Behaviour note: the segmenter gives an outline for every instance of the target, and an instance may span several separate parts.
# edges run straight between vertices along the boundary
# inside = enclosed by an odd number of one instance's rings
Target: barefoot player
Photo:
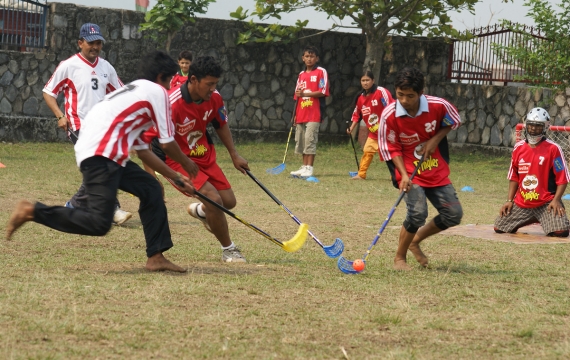
[[[133,81],[124,87],[109,94],[88,113],[75,147],[77,163],[82,173],[87,197],[86,205],[78,208],[45,205],[39,202],[33,203],[22,200],[13,212],[7,225],[6,236],[9,240],[14,232],[26,222],[33,221],[63,232],[85,235],[102,236],[108,232],[112,224],[117,188],[130,193],[140,199],[139,213],[146,241],[147,269],[153,271],[168,270],[182,272],[186,270],[167,260],[162,254],[173,246],[168,223],[166,208],[162,199],[159,185],[155,179],[129,159],[129,149],[135,149],[139,157],[148,165],[165,176],[177,181],[185,191],[192,193],[193,189],[189,180],[167,166],[148,149],[148,144],[143,143],[140,136],[151,126],[158,128],[158,138],[164,150],[172,159],[181,163],[183,169],[192,176],[197,173],[197,166],[183,154],[174,139],[174,126],[170,118],[170,106],[167,93],[171,79],[178,69],[174,60],[164,53],[155,51],[143,58],[140,67],[138,80]]]
[[[404,197],[407,207],[407,215],[400,232],[398,247],[393,266],[397,270],[411,270],[405,259],[409,248],[422,266],[427,267],[428,260],[419,247],[420,242],[430,236],[448,228],[459,224],[463,215],[462,208],[449,178],[449,155],[446,135],[453,129],[459,128],[461,122],[457,109],[444,99],[423,94],[425,84],[424,75],[418,69],[409,67],[403,69],[397,74],[395,84],[397,102],[388,105],[382,114],[379,132],[379,147],[382,157],[387,161],[391,160],[395,168],[395,178],[401,191],[407,192]],[[426,226],[425,223],[428,215],[427,198],[439,212]],[[424,159],[412,183],[409,178],[423,155]]]

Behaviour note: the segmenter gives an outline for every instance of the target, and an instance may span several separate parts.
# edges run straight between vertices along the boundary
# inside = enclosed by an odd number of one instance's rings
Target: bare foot
[[[360,175],[356,175],[351,178],[353,180],[364,180],[366,179],[359,176]]]
[[[10,240],[13,233],[26,222],[33,220],[34,209],[34,205],[30,202],[25,200],[21,200],[17,205],[11,215],[6,228],[6,239]]]
[[[422,251],[419,245],[419,243],[416,243],[412,242],[409,247],[409,250],[412,252],[416,259],[421,265],[422,266],[427,268],[428,266],[428,259]]]
[[[165,258],[162,253],[158,253],[148,258],[145,268],[150,271],[171,271],[184,273],[188,270],[176,265]]]
[[[394,262],[394,269],[400,271],[411,271],[412,269],[406,262],[405,260],[401,259],[395,259]]]

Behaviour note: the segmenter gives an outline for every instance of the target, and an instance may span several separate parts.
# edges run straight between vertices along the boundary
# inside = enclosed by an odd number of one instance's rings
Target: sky
[[[461,30],[496,24],[502,19],[505,19],[529,25],[533,25],[532,20],[526,17],[528,11],[527,7],[523,6],[525,0],[515,0],[506,4],[499,0],[482,0],[476,6],[474,15],[468,12],[456,13],[450,14],[453,21],[454,28]],[[281,23],[284,25],[293,25],[297,19],[302,20],[310,19],[308,28],[319,29],[328,29],[334,22],[328,19],[325,14],[305,9],[305,10],[290,14],[284,15]],[[246,9],[252,9],[254,6],[254,0],[218,0],[209,6],[208,11],[204,16],[206,17],[222,19],[231,19],[229,13],[235,10],[239,5]],[[96,5],[101,7],[127,9],[130,10],[135,10],[135,0],[98,0]],[[67,2],[87,6],[92,6],[94,0],[57,0],[60,2]],[[361,32],[357,29],[343,29],[343,31]],[[556,5],[560,0],[550,0],[549,2]],[[150,6],[156,5],[156,0],[150,0]],[[346,20],[342,25],[351,26],[350,22]]]

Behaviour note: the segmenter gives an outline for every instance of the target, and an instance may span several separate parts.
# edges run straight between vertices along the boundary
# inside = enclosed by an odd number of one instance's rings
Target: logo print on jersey
[[[317,80],[317,76],[311,76],[311,80],[309,81],[313,82],[316,82]]]
[[[448,126],[450,126],[454,124],[455,123],[451,118],[449,115],[450,114],[446,114],[443,119],[444,124]]]
[[[306,107],[311,107],[313,104],[313,99],[310,97],[303,97],[301,103],[301,109],[308,108]],[[312,91],[308,90],[304,90],[304,92],[306,92],[308,93]]]
[[[379,119],[377,114],[371,114],[368,118],[369,131],[372,133],[376,133],[378,129],[379,126],[378,121]]]
[[[369,107],[363,105],[361,111],[363,116],[366,116],[370,114],[371,110]]]
[[[434,168],[438,168],[439,164],[437,158],[434,158],[430,156],[429,158],[425,159],[418,170],[417,174],[420,175],[422,172],[427,171],[431,171],[433,167]],[[416,167],[420,160],[416,160],[413,163]]]
[[[420,141],[419,137],[420,136],[416,133],[412,135],[408,135],[404,133],[400,133],[399,138],[400,136],[400,141],[401,141],[403,145],[410,145]]]
[[[526,174],[529,172],[530,166],[532,164],[524,162],[519,162],[518,171],[519,174]]]
[[[196,146],[197,143],[199,139],[201,139],[203,135],[202,131],[198,130],[193,132],[189,133],[188,138],[188,143],[190,151],[188,155],[191,157],[203,157],[207,151],[207,149],[204,145],[200,144]]]
[[[190,120],[186,117],[183,121],[183,123],[181,124],[176,124],[176,133],[182,136],[184,136],[190,131],[193,129],[196,123],[196,119]]]
[[[521,197],[523,198],[524,202],[538,200],[541,194],[536,193],[535,189],[537,188],[539,183],[538,179],[536,175],[526,175],[522,182],[522,188],[523,188],[520,192]]]
[[[323,88],[325,87],[325,83],[324,79],[321,79],[319,83],[319,88]]]
[[[95,71],[92,71],[91,75],[97,75]]]
[[[554,168],[556,172],[559,172],[563,170],[564,168],[563,162],[561,158],[562,157],[557,157],[554,161]]]

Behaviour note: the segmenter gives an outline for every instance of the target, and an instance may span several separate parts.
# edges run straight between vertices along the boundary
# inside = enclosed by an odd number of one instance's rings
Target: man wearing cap
[[[58,127],[68,132],[71,141],[75,144],[80,133],[81,123],[91,108],[101,100],[106,94],[124,86],[111,64],[98,56],[105,40],[98,25],[91,23],[86,23],[81,26],[78,43],[80,52],[61,62],[43,89],[43,98],[58,120]],[[64,206],[68,207],[86,207],[85,187],[83,183],[78,191]],[[114,217],[114,223],[119,225],[131,218],[132,214],[121,209],[117,199]],[[65,102],[63,113],[57,103],[57,97],[60,92],[64,92]]]

